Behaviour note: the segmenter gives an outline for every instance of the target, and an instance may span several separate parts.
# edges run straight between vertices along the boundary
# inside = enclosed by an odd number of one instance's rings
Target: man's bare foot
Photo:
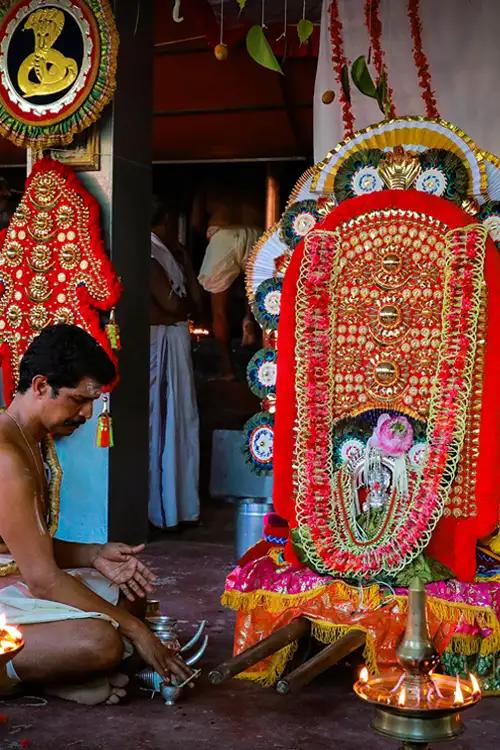
[[[124,688],[128,685],[130,681],[130,677],[125,674],[120,672],[116,672],[108,677],[111,686],[118,688]]]
[[[114,705],[119,703],[126,695],[125,685],[128,685],[128,676],[118,673],[110,677],[105,677],[97,678],[81,684],[64,684],[47,686],[45,689],[46,694],[66,700],[89,706],[93,706],[101,704]]]

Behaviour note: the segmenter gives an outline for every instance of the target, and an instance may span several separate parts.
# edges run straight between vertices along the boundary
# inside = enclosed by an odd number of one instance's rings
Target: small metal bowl
[[[146,605],[146,618],[155,617],[160,616],[160,600],[147,600]]]

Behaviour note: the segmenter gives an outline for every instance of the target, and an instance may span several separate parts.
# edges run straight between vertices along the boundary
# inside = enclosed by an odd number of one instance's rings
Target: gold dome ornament
[[[321,99],[323,103],[323,104],[327,105],[332,103],[334,101],[335,97],[335,92],[332,90],[325,90],[322,95]]]
[[[226,44],[222,42],[216,45],[214,49],[214,54],[215,58],[219,61],[226,61],[228,57],[228,48]]]

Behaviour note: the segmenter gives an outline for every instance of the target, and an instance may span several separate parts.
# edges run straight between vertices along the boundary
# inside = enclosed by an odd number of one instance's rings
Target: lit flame
[[[476,677],[473,673],[470,673],[469,676],[472,685],[473,691],[473,695],[480,695],[481,691],[479,683]]]
[[[0,653],[3,653],[11,651],[17,648],[22,641],[22,636],[19,630],[14,627],[6,625],[6,617],[2,612],[0,615]]]
[[[406,700],[406,689],[404,685],[403,685],[399,693],[398,700],[398,705],[401,706],[405,706]]]
[[[456,685],[454,695],[454,705],[460,705],[464,703],[464,699],[463,694],[461,687],[459,675],[457,673],[456,680]]]
[[[189,330],[192,335],[203,336],[207,336],[211,333],[208,329],[199,327],[193,327]]]
[[[366,666],[364,666],[361,670],[359,676],[359,681],[363,683],[367,683],[369,678],[369,674],[368,670]]]

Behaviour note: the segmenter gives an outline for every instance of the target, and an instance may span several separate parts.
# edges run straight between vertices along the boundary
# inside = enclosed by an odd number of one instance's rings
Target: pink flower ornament
[[[412,426],[408,419],[403,416],[398,416],[392,417],[388,414],[382,414],[379,418],[376,426],[370,441],[371,446],[377,448],[384,454],[395,458],[402,456],[409,451],[413,444],[414,439]]]

